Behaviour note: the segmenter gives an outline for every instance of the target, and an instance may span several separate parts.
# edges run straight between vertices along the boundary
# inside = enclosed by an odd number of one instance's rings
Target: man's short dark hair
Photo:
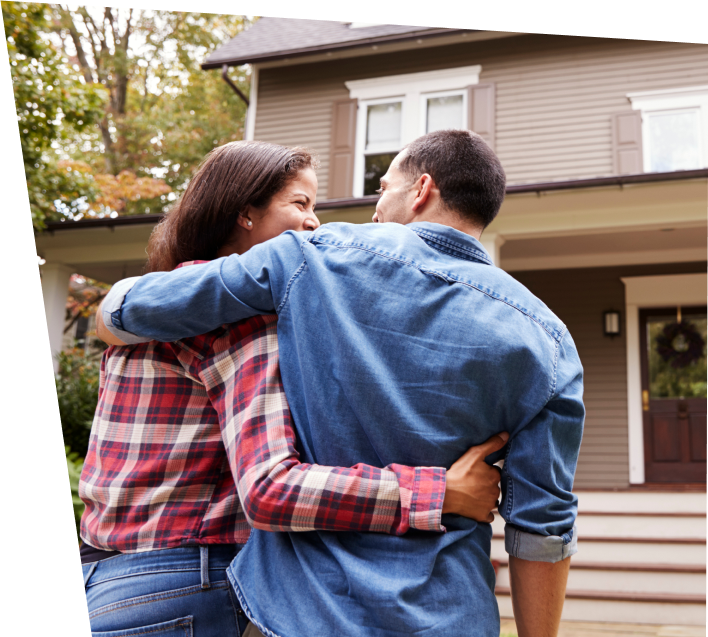
[[[420,137],[403,148],[406,152],[399,165],[399,169],[410,178],[416,180],[425,172],[431,176],[439,190],[443,204],[448,208],[456,212],[464,219],[480,225],[485,228],[491,223],[498,213],[505,195],[506,181],[505,173],[497,156],[480,136],[472,131],[454,130],[439,130]]]

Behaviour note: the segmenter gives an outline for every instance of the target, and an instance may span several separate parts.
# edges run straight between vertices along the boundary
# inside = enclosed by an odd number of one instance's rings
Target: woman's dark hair
[[[498,158],[482,137],[472,131],[454,130],[440,130],[418,138],[403,148],[406,152],[398,168],[415,182],[425,172],[431,176],[440,193],[443,204],[448,208],[458,213],[462,218],[475,223],[483,228],[487,227],[497,215],[504,199],[506,186],[506,176]]]
[[[289,148],[271,143],[252,141],[230,142],[211,151],[200,165],[181,198],[154,229],[147,246],[148,258],[146,272],[168,271],[185,261],[214,259],[218,251],[230,238],[239,215],[249,205],[255,208],[267,206],[273,196],[306,168],[316,168],[317,161],[311,152],[303,148]]]

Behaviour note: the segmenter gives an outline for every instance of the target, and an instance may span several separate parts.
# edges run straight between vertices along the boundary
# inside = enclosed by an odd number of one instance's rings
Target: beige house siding
[[[261,69],[259,77],[258,104],[254,138],[289,145],[307,145],[318,153],[321,161],[319,198],[324,199],[327,192],[333,101],[350,97],[344,83],[348,80],[481,64],[480,82],[494,82],[497,90],[496,147],[511,184],[612,175],[611,114],[631,107],[626,97],[627,92],[673,88],[708,84],[708,45],[616,40],[554,36],[526,35],[510,38],[307,64]]]
[[[706,272],[706,263],[676,264],[519,272],[511,274],[545,302],[566,324],[576,343],[585,372],[585,403],[587,412],[585,428],[575,483],[576,488],[625,488],[629,485],[626,345],[623,325],[622,336],[612,338],[603,336],[602,319],[603,312],[611,309],[619,310],[624,322],[624,287],[621,277],[698,272]]]

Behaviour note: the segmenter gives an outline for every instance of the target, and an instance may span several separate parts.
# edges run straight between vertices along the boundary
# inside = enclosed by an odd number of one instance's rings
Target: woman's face
[[[259,209],[250,209],[239,220],[239,225],[247,230],[251,240],[251,245],[255,245],[277,236],[288,230],[299,231],[314,231],[319,227],[320,223],[314,212],[318,182],[314,170],[307,168],[299,172],[296,178],[288,182],[280,192],[276,193],[266,207]],[[252,226],[246,225],[250,219]]]

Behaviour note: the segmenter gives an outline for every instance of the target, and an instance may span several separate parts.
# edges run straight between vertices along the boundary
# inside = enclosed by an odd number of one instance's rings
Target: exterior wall
[[[612,175],[611,114],[631,108],[625,94],[633,91],[656,90],[708,84],[708,49],[706,45],[538,35],[526,35],[509,38],[306,64],[260,69],[255,138],[288,145],[307,145],[319,153],[321,162],[319,199],[325,199],[327,191],[333,101],[349,98],[344,81],[478,64],[482,67],[480,83],[496,83],[496,149],[512,184]]]
[[[624,326],[620,336],[612,338],[603,335],[602,312],[612,309],[620,311],[624,322],[624,286],[620,277],[697,272],[706,272],[706,263],[684,263],[580,269],[529,271],[510,273],[545,302],[566,324],[576,343],[585,371],[585,401],[587,412],[586,423],[575,483],[576,488],[584,489],[603,488],[625,488],[629,486],[626,343]]]

